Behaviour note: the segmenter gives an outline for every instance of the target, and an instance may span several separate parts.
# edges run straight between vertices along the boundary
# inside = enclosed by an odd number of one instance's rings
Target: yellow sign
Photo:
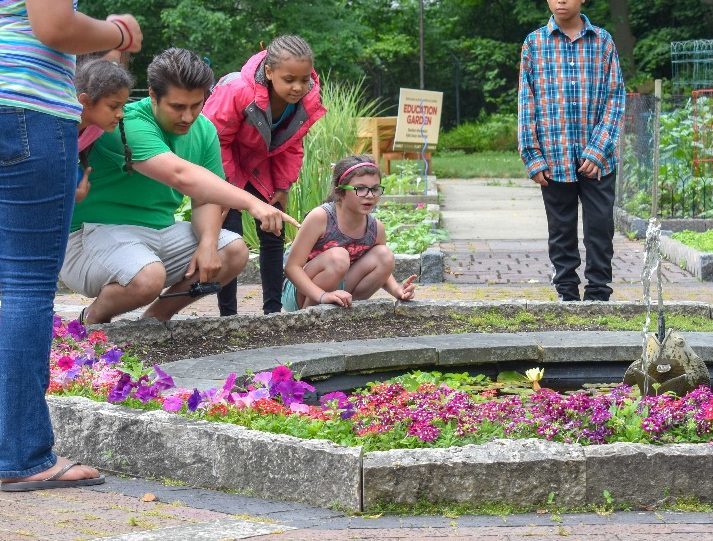
[[[396,129],[394,141],[394,150],[404,150],[421,149],[425,144],[429,150],[437,146],[439,134],[442,104],[443,92],[401,88]]]

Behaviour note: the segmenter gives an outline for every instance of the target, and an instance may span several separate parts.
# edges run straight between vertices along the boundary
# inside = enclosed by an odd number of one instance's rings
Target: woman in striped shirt
[[[0,299],[0,491],[19,491],[97,484],[104,482],[96,469],[75,464],[52,453],[54,438],[44,394],[49,380],[49,356],[53,324],[53,303],[58,274],[63,259],[76,188],[77,146],[77,127],[81,111],[73,83],[76,54],[116,48],[133,52],[140,50],[142,35],[138,23],[131,15],[112,15],[103,22],[78,13],[72,0],[0,0]]]

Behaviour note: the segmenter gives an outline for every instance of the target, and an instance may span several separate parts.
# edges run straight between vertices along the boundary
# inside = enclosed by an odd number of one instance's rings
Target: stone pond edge
[[[299,502],[354,511],[367,510],[379,502],[415,503],[419,500],[468,502],[473,504],[498,501],[521,505],[542,505],[553,492],[558,504],[570,506],[601,503],[605,489],[618,501],[647,506],[667,496],[686,495],[709,501],[713,498],[713,477],[699,474],[713,468],[713,446],[706,444],[682,444],[668,445],[616,444],[588,447],[535,440],[500,440],[486,444],[444,449],[397,450],[364,454],[360,447],[349,448],[321,440],[303,440],[289,436],[265,433],[227,424],[196,421],[161,411],[145,412],[77,397],[49,397],[48,401],[55,428],[58,452],[114,472],[160,479],[165,478],[207,488],[233,490],[246,495]],[[350,313],[331,307],[318,307],[300,312],[298,317],[323,319],[371,315],[393,311],[437,318],[454,310],[495,309],[511,312],[525,308],[536,311],[556,308],[568,313],[597,314],[634,314],[644,309],[639,303],[588,303],[564,304],[541,302],[492,303],[434,302],[409,303],[395,306],[392,302],[371,301],[357,304]],[[201,336],[203,323],[213,330],[238,318],[200,318],[163,324],[149,321],[112,324],[141,332],[156,324],[166,332],[198,326],[195,332]],[[668,304],[666,311],[711,317],[711,307],[705,303],[681,302]],[[264,323],[266,318],[285,323],[295,313],[255,317]],[[557,349],[557,338],[542,350]],[[322,363],[321,370],[329,372],[327,364]],[[545,341],[552,338],[539,333]]]
[[[399,450],[363,453],[360,447],[345,447],[322,440],[302,440],[294,437],[260,432],[233,425],[192,420],[162,411],[140,411],[78,397],[47,397],[56,433],[56,449],[62,454],[116,473],[180,482],[199,487],[234,491],[248,496],[291,501],[354,512],[367,511],[382,502],[410,505],[421,501],[470,503],[502,502],[522,506],[544,506],[552,497],[555,504],[568,507],[607,503],[603,495],[606,490],[617,503],[649,506],[668,497],[685,496],[710,502],[713,497],[713,477],[705,474],[713,469],[713,446],[706,444],[676,444],[662,445],[618,443],[596,446],[585,446],[535,440],[496,440],[485,444],[439,449]]]

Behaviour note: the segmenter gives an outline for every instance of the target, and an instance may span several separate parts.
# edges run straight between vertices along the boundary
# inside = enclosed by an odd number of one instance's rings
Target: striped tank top
[[[59,52],[44,45],[33,35],[24,0],[0,0],[0,105],[29,109],[72,120],[79,121],[82,108],[77,100],[74,84],[75,56]]]
[[[337,220],[336,207],[335,202],[328,202],[320,206],[327,212],[327,225],[324,234],[320,237],[310,253],[307,260],[311,260],[328,249],[335,247],[341,247],[346,249],[350,256],[350,263],[353,263],[366,253],[370,249],[375,245],[377,233],[377,220],[370,214],[367,215],[367,223],[365,235],[358,239],[355,239],[345,234],[339,229]]]

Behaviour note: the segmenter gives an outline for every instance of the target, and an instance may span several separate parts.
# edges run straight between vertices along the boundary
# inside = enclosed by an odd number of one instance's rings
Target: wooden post
[[[660,122],[662,91],[662,81],[656,78],[655,82],[654,101],[653,138],[653,159],[652,190],[651,217],[654,218],[658,215],[658,207],[659,189],[658,185],[659,177],[660,151],[659,152],[660,134]]]

